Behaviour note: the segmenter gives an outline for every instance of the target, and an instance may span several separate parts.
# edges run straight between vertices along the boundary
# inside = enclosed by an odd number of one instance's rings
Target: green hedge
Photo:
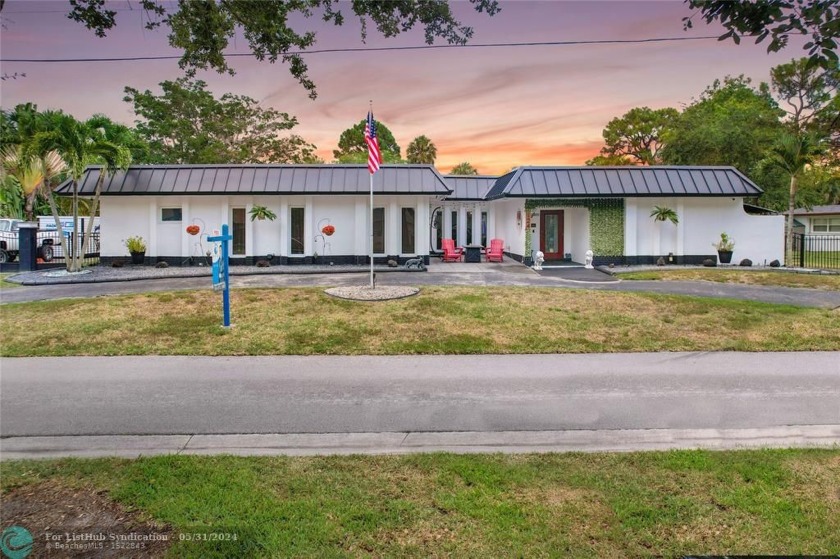
[[[590,247],[596,256],[622,256],[624,252],[624,199],[594,199],[590,198],[576,199],[569,199],[555,198],[553,199],[527,199],[525,205],[526,215],[529,215],[529,210],[545,208],[580,207],[589,209]],[[526,249],[525,256],[530,258],[532,247],[531,230],[529,226],[526,230]]]

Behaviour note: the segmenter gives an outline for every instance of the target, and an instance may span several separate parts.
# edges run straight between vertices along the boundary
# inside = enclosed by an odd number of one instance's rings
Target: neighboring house
[[[840,204],[832,205],[814,206],[810,209],[804,208],[794,209],[795,221],[801,224],[801,232],[806,234],[821,235],[840,235]]]
[[[547,260],[583,262],[587,250],[593,250],[596,263],[651,263],[670,253],[678,263],[697,263],[717,255],[712,245],[724,231],[736,241],[733,263],[747,257],[759,264],[783,257],[784,216],[747,214],[743,201],[761,194],[761,189],[732,167],[521,167],[501,177],[441,175],[429,165],[385,165],[374,177],[373,243],[376,261],[424,258],[440,249],[441,238],[454,238],[457,245],[487,245],[492,238],[503,238],[508,257],[529,263],[537,250],[543,251]],[[232,256],[240,262],[252,262],[271,253],[282,264],[311,263],[315,254],[333,263],[366,263],[371,239],[369,211],[369,175],[365,165],[173,165],[165,166],[134,166],[105,179],[102,192],[103,261],[127,255],[121,240],[137,234],[147,241],[146,259],[178,262],[207,250],[200,238],[187,235],[185,227],[195,222],[207,234],[229,222],[233,235]],[[678,212],[679,224],[656,222],[649,216],[654,206],[666,206]],[[254,205],[266,206],[279,216],[275,221],[251,221],[248,214]],[[90,167],[80,184],[80,193],[91,196],[100,170]],[[327,222],[335,227],[335,234],[327,238],[320,231]]]

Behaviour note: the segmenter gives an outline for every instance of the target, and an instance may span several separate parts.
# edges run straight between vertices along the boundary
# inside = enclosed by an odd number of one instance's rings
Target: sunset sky
[[[768,81],[770,67],[804,54],[797,39],[782,53],[767,54],[765,47],[748,40],[739,44],[707,40],[629,45],[597,45],[479,48],[384,52],[312,54],[305,57],[320,95],[313,102],[282,64],[261,63],[251,58],[234,58],[235,77],[205,71],[198,74],[218,97],[225,92],[251,96],[263,104],[296,116],[301,124],[293,130],[318,146],[318,153],[329,162],[341,132],[365,116],[370,98],[377,118],[391,129],[404,152],[409,142],[421,133],[429,136],[438,148],[437,168],[446,173],[460,161],[469,161],[483,173],[497,174],[519,165],[576,165],[597,154],[602,144],[601,131],[609,120],[636,106],[682,108],[716,78],[743,73],[757,81]],[[493,17],[475,13],[467,2],[454,2],[456,14],[476,31],[471,43],[629,39],[718,35],[721,29],[697,21],[693,30],[684,32],[681,18],[691,13],[681,1],[622,2],[502,1],[502,11]],[[133,107],[122,101],[124,86],[158,91],[157,83],[183,75],[175,60],[158,61],[45,64],[2,62],[2,73],[26,73],[26,77],[0,82],[3,109],[29,101],[43,108],[59,108],[81,119],[101,112],[118,121],[133,125]],[[108,2],[119,11],[117,28],[104,40],[66,17],[67,1],[9,0],[1,13],[4,25],[0,39],[1,59],[133,56],[179,54],[168,46],[165,31],[145,31],[135,2]],[[362,48],[358,22],[351,18],[338,29],[316,18],[300,20],[303,28],[318,32],[317,48]],[[422,33],[417,30],[394,39],[382,39],[372,29],[367,42],[369,47],[423,45]],[[241,39],[231,44],[230,52],[247,52],[247,43]]]

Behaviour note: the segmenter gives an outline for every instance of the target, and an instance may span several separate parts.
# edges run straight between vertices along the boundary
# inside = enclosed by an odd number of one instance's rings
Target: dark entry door
[[[563,236],[564,226],[564,212],[560,210],[540,211],[540,249],[544,254],[545,260],[559,260],[564,258],[564,240]]]

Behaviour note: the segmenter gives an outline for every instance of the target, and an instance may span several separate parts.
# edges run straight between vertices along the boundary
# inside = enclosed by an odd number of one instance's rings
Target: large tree
[[[638,107],[630,110],[621,117],[615,118],[608,123],[603,132],[605,144],[601,151],[602,160],[593,160],[593,164],[622,164],[624,159],[633,164],[653,165],[662,163],[661,152],[663,145],[663,136],[671,130],[680,113],[674,108],[653,109],[646,107]]]
[[[829,136],[832,123],[835,127],[840,105],[837,101],[840,89],[840,69],[825,70],[809,63],[807,57],[776,66],[771,69],[771,87],[795,132],[800,133],[810,129]]]
[[[407,162],[414,164],[434,164],[437,154],[437,149],[433,142],[424,135],[417,137],[409,143],[406,154]]]
[[[137,131],[149,144],[149,155],[145,162],[156,163],[305,163],[313,160],[315,147],[296,135],[284,135],[297,124],[297,120],[286,113],[260,107],[257,101],[249,97],[226,93],[217,99],[208,89],[204,81],[181,78],[174,81],[160,82],[162,93],[157,95],[148,90],[142,92],[130,87],[125,88],[125,101],[133,104],[135,113],[143,120],[136,121]]]
[[[455,18],[447,0],[353,0],[345,4],[334,0],[181,0],[176,3],[166,0],[138,0],[138,5],[147,13],[147,29],[169,28],[169,45],[182,52],[180,64],[192,78],[197,70],[212,69],[222,72],[234,73],[224,54],[233,38],[243,35],[254,57],[274,63],[279,59],[288,64],[291,73],[309,93],[312,98],[316,97],[315,85],[309,77],[307,64],[299,53],[311,48],[316,42],[316,32],[302,30],[308,23],[303,19],[316,16],[337,26],[344,24],[346,7],[361,21],[362,39],[366,39],[369,23],[386,37],[394,37],[420,24],[424,29],[426,42],[431,45],[437,37],[451,44],[464,45],[473,35],[472,28],[464,25]],[[71,9],[68,17],[83,24],[102,38],[116,25],[118,13],[102,0],[69,0]],[[469,0],[476,11],[493,15],[499,10],[497,0]]]
[[[96,115],[86,121],[79,121],[71,116],[58,113],[53,118],[54,123],[47,130],[39,132],[24,144],[23,152],[29,156],[40,157],[52,151],[58,152],[67,167],[67,172],[72,181],[71,185],[74,240],[80,230],[79,225],[79,202],[78,183],[89,165],[102,165],[95,188],[89,216],[91,223],[97,212],[102,184],[106,175],[129,165],[131,161],[131,149],[125,142],[133,142],[132,136],[124,126],[115,124],[102,115]],[[81,270],[85,248],[89,246],[91,233],[94,228],[88,226],[80,246],[74,243],[79,249],[68,253],[57,209],[52,196],[49,197],[51,207],[62,242],[68,272],[76,272]]]
[[[770,36],[767,52],[776,52],[787,46],[790,35],[810,35],[810,40],[802,46],[808,51],[811,63],[827,69],[836,68],[838,63],[837,42],[840,37],[840,4],[835,0],[758,0],[744,1],[722,0],[685,0],[695,13],[683,19],[686,28],[692,28],[692,18],[698,14],[709,24],[717,22],[727,30],[718,40],[732,39],[738,45],[742,36],[756,37],[755,43],[759,43]]]
[[[366,120],[363,120],[342,132],[338,144],[338,149],[333,151],[333,156],[338,163],[366,163],[368,155],[368,148],[364,136]],[[381,122],[376,122],[376,128],[378,143],[385,163],[401,163],[401,149],[389,128]]]
[[[717,80],[694,102],[682,112],[670,131],[665,134],[662,157],[665,164],[686,165],[730,165],[749,175],[757,164],[764,158],[767,151],[776,141],[783,128],[780,119],[783,113],[771,96],[767,84],[761,84],[757,89],[752,86],[750,80],[741,76],[736,78],[726,77],[723,82]]]

